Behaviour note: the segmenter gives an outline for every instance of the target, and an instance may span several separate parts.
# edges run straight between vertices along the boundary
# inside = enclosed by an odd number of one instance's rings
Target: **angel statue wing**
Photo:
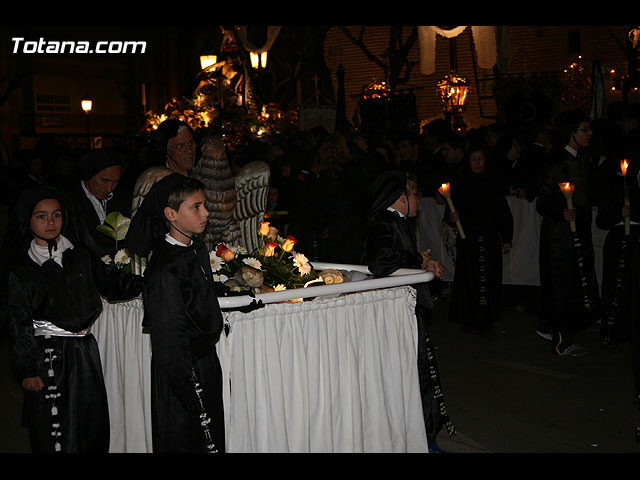
[[[233,217],[240,227],[240,238],[239,243],[249,251],[253,250],[257,247],[258,229],[260,223],[264,218],[267,202],[270,178],[270,170],[268,164],[262,161],[256,161],[245,164],[235,177],[236,203],[233,213]]]
[[[225,146],[222,139],[219,135],[209,135],[202,140],[201,147],[201,157],[191,173],[190,177],[198,179],[205,185],[206,207],[209,212],[209,222],[203,234],[203,239],[210,251],[215,249],[220,242],[229,245],[238,245],[240,241],[240,235],[239,228],[233,217],[233,213],[236,203],[236,193],[234,176],[227,158]]]

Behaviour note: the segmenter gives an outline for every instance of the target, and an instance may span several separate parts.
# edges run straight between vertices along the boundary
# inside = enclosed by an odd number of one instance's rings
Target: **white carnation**
[[[120,249],[116,254],[114,258],[115,262],[118,264],[126,264],[130,263],[131,259],[129,252],[127,249]]]
[[[311,266],[308,260],[304,254],[300,253],[293,254],[293,265],[297,267],[299,272],[301,276],[308,275],[311,271]]]
[[[216,255],[215,251],[211,251],[209,255],[210,264],[212,272],[216,272],[222,269],[223,263],[222,259]]]
[[[255,258],[251,257],[250,257],[243,259],[243,263],[252,267],[259,270],[263,267],[260,261]]]

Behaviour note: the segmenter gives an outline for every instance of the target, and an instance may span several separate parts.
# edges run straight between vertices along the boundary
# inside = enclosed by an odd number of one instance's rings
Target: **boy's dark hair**
[[[188,196],[198,191],[205,192],[205,185],[200,180],[193,178],[185,177],[185,179],[173,188],[170,192],[167,199],[166,206],[178,211],[181,205]]]

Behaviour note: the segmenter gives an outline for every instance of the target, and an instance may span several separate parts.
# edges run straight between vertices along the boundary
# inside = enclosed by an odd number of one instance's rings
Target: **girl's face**
[[[35,207],[32,214],[30,225],[32,230],[36,235],[35,240],[38,245],[47,246],[46,240],[57,240],[60,235],[62,228],[62,212],[58,200],[54,199],[43,199]]]
[[[471,153],[469,158],[470,168],[472,172],[477,174],[483,172],[485,167],[485,158],[483,152],[479,151],[475,151]]]

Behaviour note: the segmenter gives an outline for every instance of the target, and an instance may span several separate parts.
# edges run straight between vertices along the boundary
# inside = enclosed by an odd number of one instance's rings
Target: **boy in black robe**
[[[145,271],[143,296],[145,312],[144,325],[150,328],[152,351],[152,431],[154,452],[224,452],[225,448],[221,366],[215,348],[223,328],[223,319],[216,292],[206,244],[192,237],[205,229],[208,213],[205,207],[204,187],[201,182],[174,173],[157,182],[146,197],[143,211],[162,219],[169,231],[162,238],[154,237],[151,259]]]
[[[443,275],[443,265],[431,259],[428,251],[418,253],[414,234],[408,222],[408,218],[417,214],[418,197],[417,182],[412,179],[408,182],[404,172],[396,171],[382,173],[371,186],[373,201],[369,214],[365,235],[365,259],[371,273],[377,277],[387,276],[401,268],[423,269],[433,271],[438,277]],[[437,364],[427,326],[433,303],[428,287],[425,283],[413,285],[417,293],[416,312],[418,339],[418,371],[423,412],[429,449],[432,452],[441,452],[435,440],[438,433],[445,424],[450,435],[454,434],[454,429],[447,415],[442,392]]]
[[[81,244],[74,244],[62,234],[67,210],[63,199],[54,189],[38,186],[23,193],[16,207],[16,217],[25,242],[20,261],[10,275],[10,291],[6,317],[10,335],[12,358],[25,390],[22,424],[29,429],[33,453],[63,452],[108,453],[110,433],[107,399],[97,342],[89,329],[103,309],[101,294],[111,300],[122,300],[136,297],[141,291],[142,279],[136,275],[122,274],[106,265]]]
[[[592,133],[589,116],[577,109],[561,113],[559,120],[561,137],[546,169],[542,176],[536,206],[541,217],[539,260],[541,292],[540,332],[547,335],[551,342],[551,352],[557,355],[581,356],[587,354],[587,350],[574,342],[576,333],[585,330],[600,318],[601,306],[595,270],[595,257],[592,239],[592,206],[595,202],[594,195],[594,179],[588,149]],[[569,208],[559,184],[569,182],[574,185],[572,200],[573,208]],[[575,223],[575,232],[571,232],[571,222]]]

